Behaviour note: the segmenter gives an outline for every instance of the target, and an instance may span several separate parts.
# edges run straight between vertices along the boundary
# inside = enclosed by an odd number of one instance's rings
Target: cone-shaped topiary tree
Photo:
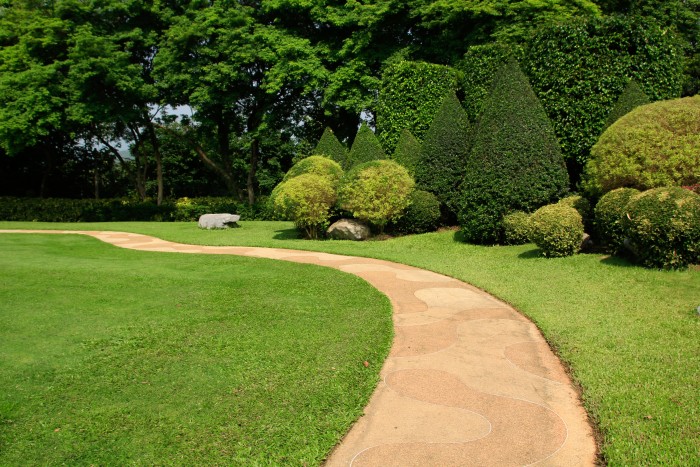
[[[397,146],[392,158],[396,162],[405,167],[412,176],[415,176],[415,167],[420,156],[421,144],[412,134],[408,129],[404,129],[401,133]]]
[[[606,120],[604,129],[606,129],[620,118],[639,106],[649,104],[650,100],[644,92],[634,80],[630,80],[621,94],[607,118]]]
[[[466,241],[477,243],[496,243],[502,239],[502,218],[506,213],[516,210],[530,212],[562,197],[568,190],[568,176],[559,145],[550,122],[528,81],[516,62],[513,60],[499,70],[477,126],[473,147],[467,162],[465,177],[461,187],[461,199],[459,220]]]
[[[327,157],[337,162],[341,167],[346,168],[347,164],[347,158],[348,154],[346,148],[340,143],[332,130],[327,126],[317,145],[311,154],[315,155],[319,155]]]
[[[376,160],[387,159],[386,154],[374,133],[364,121],[360,127],[354,140],[349,154],[347,167],[350,168],[362,163]]]
[[[419,157],[415,167],[415,175],[418,188],[431,192],[451,211],[455,210],[454,204],[458,187],[463,176],[466,160],[469,152],[471,133],[468,118],[455,93],[446,96],[425,137]]]

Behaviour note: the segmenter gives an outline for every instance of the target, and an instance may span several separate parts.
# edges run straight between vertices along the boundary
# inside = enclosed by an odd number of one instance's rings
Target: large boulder
[[[225,229],[229,227],[235,227],[240,219],[240,215],[224,213],[220,213],[216,214],[205,214],[199,217],[198,224],[199,227],[205,229]]]
[[[357,241],[364,240],[370,237],[371,233],[369,227],[363,222],[353,219],[341,219],[331,225],[327,231],[327,235],[331,238],[341,240],[353,240]]]

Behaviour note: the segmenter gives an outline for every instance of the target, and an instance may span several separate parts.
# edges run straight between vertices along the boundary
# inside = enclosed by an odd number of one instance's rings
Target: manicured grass
[[[309,241],[297,239],[291,223],[243,222],[241,228],[224,231],[200,231],[194,223],[168,224],[145,223],[89,224],[0,223],[0,228],[60,228],[118,230],[144,233],[179,242],[215,245],[253,245],[315,250],[388,259],[440,272],[472,283],[507,301],[535,321],[566,363],[571,366],[575,379],[582,385],[584,401],[604,438],[602,448],[605,460],[611,465],[694,465],[700,456],[700,320],[695,310],[700,304],[700,271],[664,271],[646,270],[622,260],[599,255],[586,255],[557,259],[540,258],[533,245],[510,247],[480,247],[457,242],[453,231],[398,238],[381,242]]]
[[[357,418],[378,381],[378,372],[390,346],[392,331],[390,304],[386,297],[356,277],[326,268],[282,262],[229,256],[184,255],[123,250],[83,236],[0,234],[0,465],[318,465]]]

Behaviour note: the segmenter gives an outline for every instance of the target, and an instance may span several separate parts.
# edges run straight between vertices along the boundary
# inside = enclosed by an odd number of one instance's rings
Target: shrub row
[[[134,221],[197,221],[200,215],[208,213],[223,212],[240,214],[242,220],[271,220],[271,214],[267,208],[265,200],[261,200],[252,206],[231,198],[221,197],[181,198],[177,200],[169,200],[158,206],[153,200],[139,201],[128,199],[69,199],[51,198],[47,199],[31,198],[0,197],[0,220],[7,221],[70,222],[111,222]]]

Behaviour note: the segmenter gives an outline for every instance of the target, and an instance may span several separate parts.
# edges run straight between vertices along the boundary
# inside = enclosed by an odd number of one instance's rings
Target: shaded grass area
[[[54,228],[118,230],[137,232],[184,243],[215,245],[245,245],[314,250],[392,260],[447,274],[478,286],[513,305],[537,323],[550,343],[572,369],[573,375],[583,388],[584,402],[603,436],[602,454],[610,465],[694,465],[700,456],[700,320],[695,310],[700,304],[700,271],[660,271],[643,269],[621,259],[589,254],[557,259],[542,259],[533,245],[506,247],[482,247],[458,242],[458,234],[451,231],[398,238],[380,242],[310,241],[297,239],[292,224],[281,222],[241,222],[241,228],[224,231],[201,231],[193,223],[171,224],[143,223],[97,224],[68,224],[0,223],[0,228]]]
[[[361,413],[377,382],[381,363],[388,353],[392,334],[391,311],[387,298],[359,278],[329,269],[283,262],[227,256],[184,255],[123,250],[87,237],[1,234],[0,243],[0,465],[250,465],[318,465]]]

